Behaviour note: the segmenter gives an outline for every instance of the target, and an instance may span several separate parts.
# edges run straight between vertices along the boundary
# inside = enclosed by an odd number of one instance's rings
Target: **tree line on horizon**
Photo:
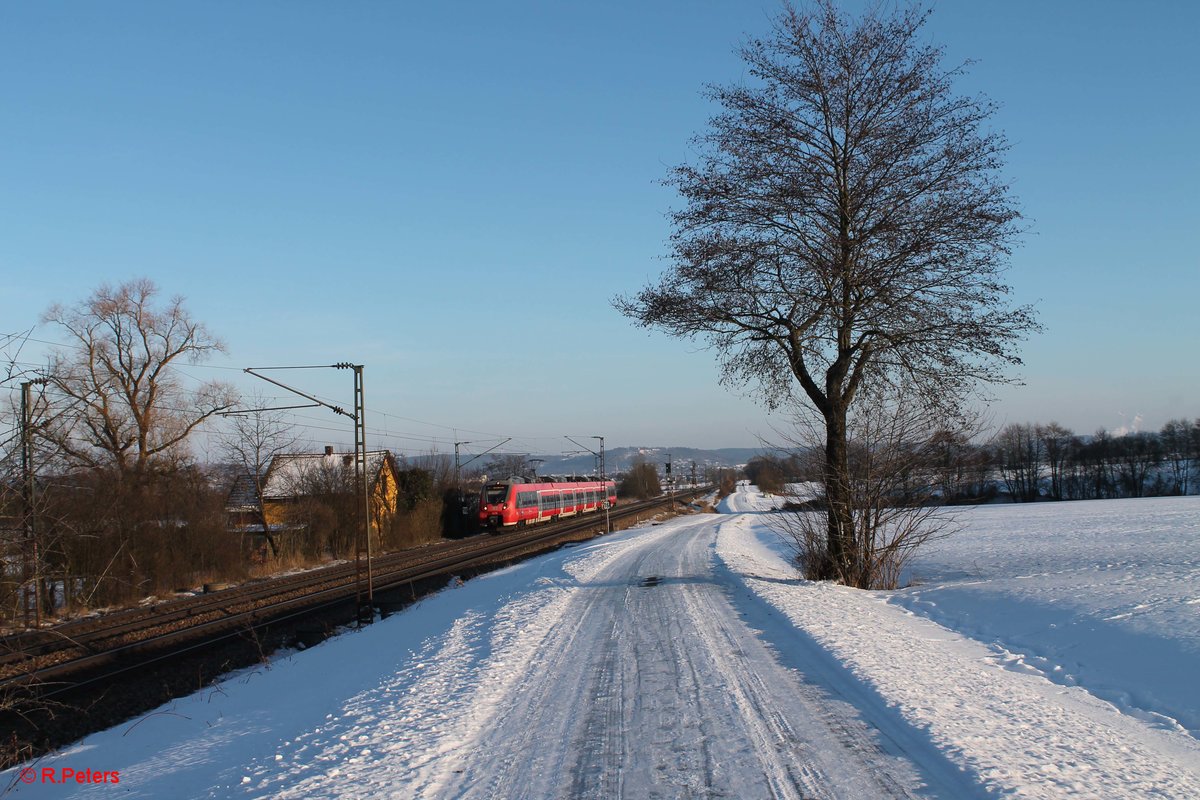
[[[909,454],[905,461],[906,473],[891,501],[898,505],[909,502],[980,503],[1006,496],[1016,502],[1055,501],[1192,495],[1200,491],[1200,419],[1179,419],[1168,420],[1160,430],[1117,434],[1101,429],[1090,435],[1080,435],[1057,423],[1011,423],[983,442],[943,430],[925,439],[898,443]],[[808,451],[782,456],[758,455],[745,466],[746,477],[766,492],[784,492],[787,482],[820,481],[819,466]]]

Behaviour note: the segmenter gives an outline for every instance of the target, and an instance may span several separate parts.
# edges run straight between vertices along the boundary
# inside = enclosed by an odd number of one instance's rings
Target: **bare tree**
[[[1066,480],[1068,463],[1078,445],[1078,441],[1071,431],[1056,422],[1052,422],[1047,425],[1038,425],[1036,429],[1049,474],[1049,496],[1056,500],[1063,500],[1066,495]]]
[[[1068,488],[1073,499],[1105,499],[1119,496],[1114,462],[1116,450],[1115,439],[1105,429],[1099,428],[1086,443],[1081,443],[1074,455],[1072,473],[1068,482]]]
[[[273,557],[279,557],[279,545],[266,516],[262,500],[264,483],[270,463],[276,456],[293,450],[298,439],[280,411],[269,410],[264,398],[255,395],[248,410],[229,415],[231,428],[222,438],[222,448],[225,458],[241,473],[234,479],[252,493],[251,503],[264,537],[268,543]]]
[[[440,489],[454,487],[455,470],[453,456],[432,450],[409,463],[408,459],[404,459],[403,468],[418,467],[430,473],[434,483]]]
[[[490,456],[481,469],[490,479],[505,480],[512,476],[532,476],[534,473],[527,454],[505,454],[501,453]]]
[[[279,484],[279,492],[289,499],[284,517],[287,523],[305,530],[298,554],[310,560],[327,557],[340,558],[352,556],[362,525],[361,509],[353,465],[352,456],[344,455],[341,461],[328,458],[305,458],[296,465]]]
[[[725,381],[758,385],[769,407],[788,403],[797,387],[822,417],[828,560],[815,574],[848,582],[863,573],[853,534],[854,510],[844,488],[850,480],[847,416],[863,387],[908,384],[931,406],[958,409],[978,383],[1005,381],[1004,366],[1021,363],[1014,350],[1022,337],[1037,328],[1031,308],[1009,306],[1002,272],[1020,227],[1010,191],[998,176],[1008,144],[989,124],[994,108],[986,99],[955,96],[951,83],[962,70],[941,67],[942,51],[919,40],[927,13],[913,7],[885,17],[879,6],[858,20],[847,17],[829,0],[817,0],[811,13],[784,7],[771,38],[751,40],[740,49],[752,83],[710,88],[707,94],[724,108],[697,141],[698,163],[679,166],[670,180],[686,203],[673,213],[672,266],[657,283],[614,304],[641,325],[706,341],[718,351]]]
[[[1167,421],[1161,430],[1160,435],[1164,459],[1170,468],[1170,494],[1185,495],[1190,493],[1190,482],[1196,456],[1194,426],[1186,419],[1181,418]]]
[[[928,407],[902,392],[881,393],[867,389],[848,420],[849,470],[839,491],[852,509],[852,533],[858,573],[846,576],[846,583],[863,588],[897,588],[904,569],[921,546],[954,533],[958,526],[942,495],[942,451],[945,440],[968,442],[977,431],[977,421],[941,419],[929,414]],[[801,486],[793,498],[793,513],[770,515],[769,522],[793,547],[798,564],[806,577],[817,579],[829,558],[826,518],[819,510],[826,498],[813,498],[809,489]],[[821,458],[818,443],[823,439],[823,419],[802,411],[796,418],[797,437],[790,443],[800,452]]]
[[[768,455],[751,457],[744,468],[747,478],[763,492],[776,493],[783,491],[787,476],[785,467],[778,458]]]
[[[33,331],[29,330],[10,333],[0,333],[0,385],[7,384],[24,375],[28,372],[28,365],[20,361],[22,349],[26,346]]]
[[[947,502],[966,501],[977,501],[985,495],[986,490],[985,481],[980,480],[980,466],[981,448],[971,441],[972,431],[957,429],[941,429],[934,432],[924,448],[932,471],[932,477],[939,489],[940,496]]]
[[[65,333],[70,344],[53,355],[48,377],[60,396],[44,434],[58,446],[72,465],[90,468],[115,468],[117,476],[146,473],[156,460],[167,460],[178,454],[188,435],[214,414],[232,407],[236,401],[232,387],[214,380],[189,390],[172,369],[176,362],[196,363],[223,349],[223,344],[187,313],[180,296],[156,307],[157,287],[148,279],[138,279],[116,287],[102,286],[75,307],[54,306],[45,313],[43,320],[57,324]]]
[[[1162,451],[1159,439],[1154,433],[1141,431],[1129,433],[1114,440],[1116,455],[1116,474],[1118,485],[1124,492],[1127,497],[1144,497],[1151,479],[1162,462]]]
[[[631,467],[621,480],[618,486],[618,494],[623,497],[646,499],[663,494],[657,470],[655,465],[638,456]]]
[[[1044,454],[1042,440],[1035,425],[1028,423],[1014,423],[1007,426],[996,435],[994,445],[999,469],[1013,499],[1020,502],[1029,502],[1038,500]]]

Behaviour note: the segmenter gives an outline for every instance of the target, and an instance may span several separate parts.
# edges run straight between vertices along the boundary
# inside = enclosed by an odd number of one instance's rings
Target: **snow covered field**
[[[574,547],[446,589],[403,614],[249,671],[31,765],[33,782],[22,782],[20,768],[4,773],[4,784],[20,797],[680,797],[1200,797],[1200,690],[1200,498],[990,507],[964,511],[965,532],[925,553],[913,567],[914,585],[902,591],[870,593],[796,580],[766,522],[772,501],[745,487],[725,502],[723,515],[693,515]],[[119,784],[48,785],[42,770],[119,771]]]
[[[964,634],[989,643],[1016,668],[1037,672],[1063,685],[1079,685],[1126,711],[1167,729],[1183,730],[1200,739],[1200,497],[1184,497],[980,507],[962,513],[963,533],[930,547],[915,564],[910,579],[918,584],[895,595],[892,601]]]

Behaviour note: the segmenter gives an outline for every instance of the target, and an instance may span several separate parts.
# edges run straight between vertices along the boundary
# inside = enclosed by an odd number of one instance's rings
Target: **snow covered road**
[[[471,732],[467,746],[432,773],[421,794],[474,798],[517,797],[903,797],[914,780],[910,770],[880,751],[870,732],[849,714],[832,711],[823,692],[780,665],[737,613],[713,566],[718,517],[699,515],[636,538],[599,564],[575,567],[578,584],[552,618],[534,622],[545,630],[532,655],[535,666],[515,690],[498,699]]]
[[[436,689],[454,709],[443,728],[429,732],[418,747],[392,748],[389,732],[364,732],[369,750],[389,753],[387,765],[368,759],[344,767],[335,775],[284,774],[271,791],[294,797],[334,794],[347,783],[372,796],[491,798],[730,797],[828,798],[907,797],[919,778],[906,763],[881,751],[875,736],[848,706],[832,702],[823,690],[781,664],[739,616],[715,568],[714,549],[720,517],[707,515],[678,520],[563,562],[565,577],[540,579],[540,589],[503,608],[493,624],[468,625],[432,658],[442,664],[472,650],[471,667]],[[331,748],[341,755],[340,739]]]

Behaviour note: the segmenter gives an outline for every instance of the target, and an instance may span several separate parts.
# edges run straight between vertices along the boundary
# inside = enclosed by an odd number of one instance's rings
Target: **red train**
[[[616,503],[616,489],[614,481],[564,481],[528,483],[518,477],[505,481],[489,483],[483,487],[480,500],[480,526],[496,530],[512,526],[523,526],[603,509],[606,501],[613,507]]]

